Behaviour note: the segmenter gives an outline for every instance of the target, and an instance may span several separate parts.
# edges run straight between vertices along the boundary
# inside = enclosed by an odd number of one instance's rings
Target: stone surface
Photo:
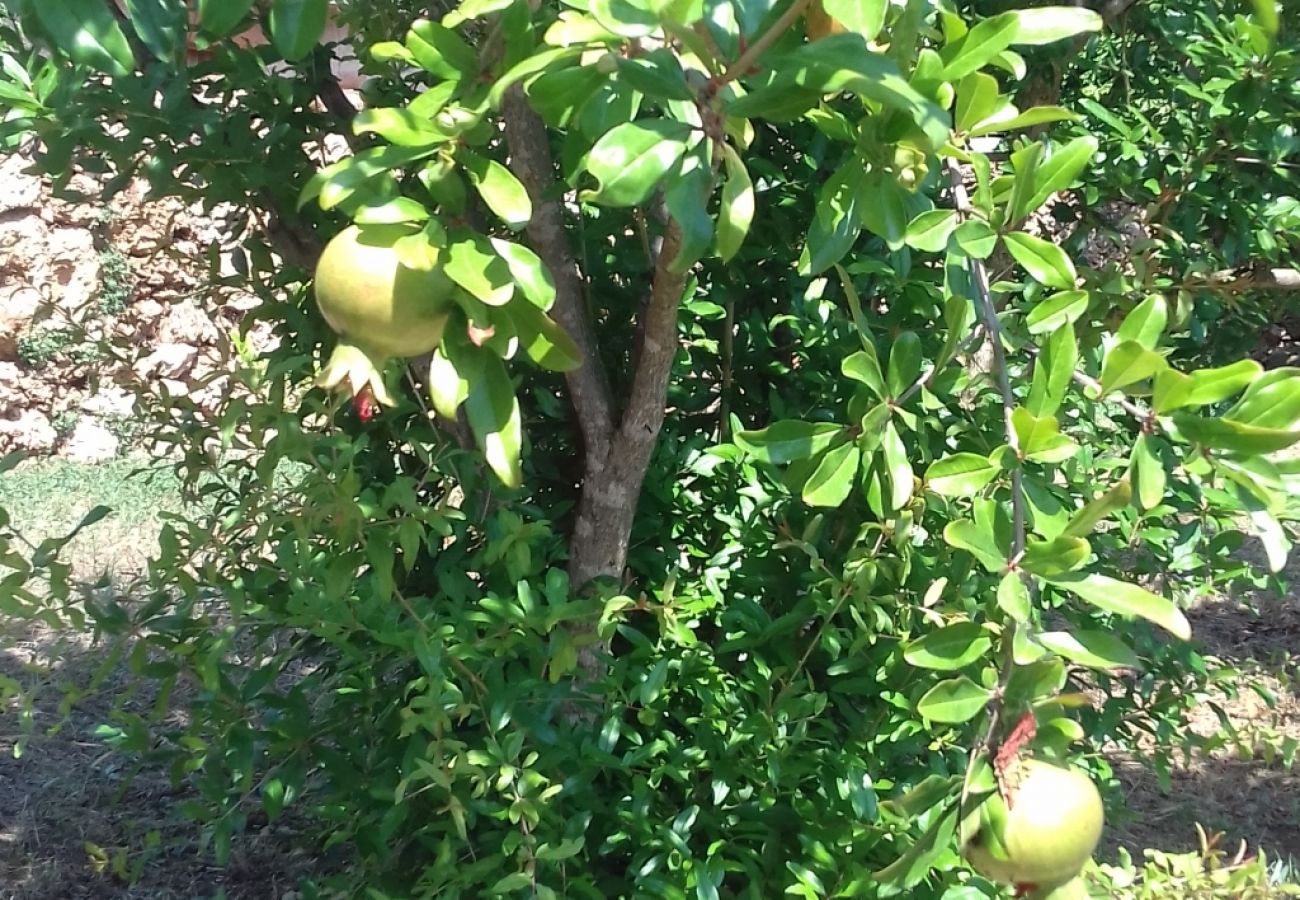
[[[134,364],[133,371],[140,380],[147,381],[155,378],[176,379],[183,377],[192,370],[198,355],[198,348],[192,345],[177,343],[165,343],[159,345],[149,354]]]
[[[0,419],[0,445],[10,450],[20,450],[35,453],[46,453],[53,449],[58,439],[58,435],[46,414],[34,409],[22,410],[16,419]]]
[[[120,449],[120,441],[115,435],[94,418],[84,417],[77,422],[63,447],[63,455],[72,462],[91,464],[107,461],[116,457]]]

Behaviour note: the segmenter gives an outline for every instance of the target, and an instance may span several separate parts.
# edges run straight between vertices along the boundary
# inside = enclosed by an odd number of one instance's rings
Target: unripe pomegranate
[[[1100,795],[1090,779],[1078,770],[1060,767],[1043,761],[1030,759],[1014,763],[1004,774],[1009,787],[1008,801],[995,793],[962,823],[963,854],[977,872],[993,880],[1027,889],[1055,888],[1073,880],[1087,863],[1100,838],[1105,818]]]
[[[383,405],[396,405],[386,388],[381,373],[388,358],[417,356],[434,350],[441,341],[452,303],[455,286],[438,265],[428,270],[411,268],[403,265],[394,246],[395,239],[389,229],[365,230],[352,225],[335,236],[325,248],[316,267],[314,289],[319,310],[341,340],[317,380],[318,385],[331,390],[341,386],[358,400],[358,410],[365,416],[369,397]]]

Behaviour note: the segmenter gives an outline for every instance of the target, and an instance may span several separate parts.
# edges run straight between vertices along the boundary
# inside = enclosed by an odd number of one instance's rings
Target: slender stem
[[[976,288],[976,302],[991,348],[994,372],[1002,401],[1006,439],[1018,463],[1011,471],[1013,515],[1013,564],[1018,564],[1025,548],[1026,516],[1020,463],[1023,457],[1013,419],[1013,414],[1017,404],[1010,382],[1006,355],[1003,343],[1003,330],[992,300],[987,273],[982,260],[972,257],[968,259],[970,272]],[[956,160],[948,159],[946,166],[959,217],[966,218],[971,212],[970,201],[963,182],[960,167]]]
[[[742,53],[740,57],[727,69],[720,80],[723,84],[735,81],[749,73],[763,53],[783,35],[806,11],[813,0],[795,0],[783,15],[773,25]]]

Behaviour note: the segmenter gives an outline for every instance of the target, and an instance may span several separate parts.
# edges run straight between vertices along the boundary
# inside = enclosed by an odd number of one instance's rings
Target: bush
[[[1058,106],[1015,108],[1006,90],[1035,48],[1092,39],[1102,19],[1083,8],[1014,11],[968,20],[948,9],[827,1],[849,32],[807,42],[804,3],[592,3],[589,10],[474,0],[408,26],[400,4],[375,4],[365,68],[392,106],[350,110],[326,72],[316,4],[278,1],[267,21],[271,45],[249,52],[226,39],[248,22],[205,6],[196,25],[212,56],[182,66],[178,2],[132,10],[126,32],[96,3],[63,17],[24,3],[22,43],[68,54],[82,69],[48,68],[39,52],[16,83],[51,173],[80,164],[147,176],[155,192],[242,205],[253,224],[233,262],[280,343],[235,374],[226,405],[214,419],[177,400],[147,426],[206,510],[167,521],[144,602],[87,601],[83,612],[103,635],[129,643],[147,678],[198,685],[183,724],[120,709],[110,739],[122,751],[162,755],[198,795],[184,809],[206,823],[219,860],[256,809],[274,821],[294,806],[350,864],[315,889],[383,896],[993,896],[998,889],[965,869],[954,837],[960,817],[996,790],[1007,759],[1030,752],[1107,772],[1089,748],[1156,735],[1158,765],[1178,746],[1181,716],[1215,672],[1189,643],[1184,601],[1249,573],[1235,558],[1244,515],[1280,570],[1297,467],[1277,454],[1300,438],[1300,374],[1240,361],[1197,370],[1178,292],[1115,290],[1041,233],[1039,212],[1058,193],[1090,190],[1099,140],[1086,133],[1026,140],[1021,130],[1073,118]],[[307,386],[334,340],[311,302],[308,280],[321,240],[352,219],[414,267],[441,267],[456,289],[454,316],[437,351],[400,366],[369,356],[356,372],[381,383],[341,402]],[[309,149],[322,134],[350,132],[354,153],[319,170]],[[1233,26],[1273,40],[1262,12]],[[993,135],[1004,149],[997,161],[969,139]]]

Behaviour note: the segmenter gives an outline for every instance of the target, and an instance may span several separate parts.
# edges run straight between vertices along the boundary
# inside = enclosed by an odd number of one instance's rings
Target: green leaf
[[[723,184],[717,227],[717,252],[721,262],[728,262],[738,252],[750,229],[755,213],[756,204],[753,184],[743,161],[729,143],[723,142],[720,146],[726,170],[726,178]]]
[[[544,369],[561,372],[570,371],[582,364],[582,353],[570,336],[538,307],[531,303],[514,302],[507,305],[505,309],[514,325],[521,348],[527,356]]]
[[[1017,30],[1012,43],[1018,45],[1040,45],[1052,43],[1081,34],[1100,31],[1104,24],[1102,17],[1097,13],[1087,8],[1074,6],[1049,6],[1019,10],[1013,13],[1017,21]]]
[[[600,184],[599,189],[583,192],[581,199],[612,206],[632,206],[644,202],[686,151],[690,128],[683,123],[666,120],[649,120],[620,124],[600,138],[588,153],[587,168]]]
[[[925,474],[926,487],[938,494],[950,497],[964,497],[976,494],[1000,473],[1000,468],[991,463],[987,457],[967,452],[959,452],[932,463]]]
[[[1163,501],[1166,482],[1166,471],[1156,443],[1156,439],[1144,433],[1139,435],[1133,447],[1130,460],[1129,475],[1139,509],[1148,510],[1157,506]]]
[[[303,187],[298,200],[299,209],[311,200],[319,198],[319,205],[324,210],[330,210],[344,203],[372,182],[393,170],[434,153],[437,149],[431,147],[415,148],[387,146],[367,149],[330,165],[316,173]]]
[[[1162,356],[1133,341],[1125,341],[1112,346],[1106,355],[1101,377],[1101,392],[1103,396],[1111,392],[1149,379],[1166,366],[1166,362]]]
[[[1286,430],[1253,426],[1226,418],[1206,418],[1187,413],[1176,413],[1171,417],[1180,436],[1186,441],[1204,446],[1210,449],[1248,455],[1269,454],[1286,448],[1300,441],[1300,430]]]
[[[735,434],[735,444],[761,461],[777,465],[784,464],[813,456],[828,448],[845,430],[843,426],[832,423],[816,423],[797,420],[780,420],[760,430],[747,430]]]
[[[948,209],[936,209],[922,213],[909,223],[904,236],[905,243],[915,249],[930,252],[939,252],[947,246],[948,239],[957,227],[958,219],[956,211]]]
[[[956,228],[954,235],[958,248],[968,256],[978,259],[987,259],[996,248],[997,234],[985,221],[973,219],[962,223]]]
[[[914,487],[914,478],[913,471],[907,456],[906,448],[894,425],[891,421],[886,426],[881,445],[884,463],[889,475],[891,491],[889,508],[894,511],[903,509],[911,499]]]
[[[836,171],[821,188],[814,211],[814,216],[799,261],[799,272],[803,275],[816,275],[838,262],[850,249],[860,234],[861,226],[858,205],[860,197],[859,183],[865,176],[860,162],[852,160]]]
[[[971,622],[963,622],[941,628],[907,644],[903,657],[912,665],[922,668],[941,671],[953,671],[964,668],[983,658],[992,647],[992,642],[989,632],[978,624]]]
[[[1180,406],[1199,406],[1217,403],[1232,397],[1255,381],[1263,372],[1263,368],[1256,360],[1244,359],[1222,367],[1196,371],[1189,374],[1188,392],[1181,400]],[[1159,412],[1166,412],[1175,407],[1160,408]]]
[[[945,46],[940,55],[945,63],[941,78],[946,81],[957,81],[982,68],[1013,43],[1020,28],[1015,13],[1005,13],[978,23],[959,39]]]
[[[988,118],[976,124],[969,132],[970,137],[978,137],[1017,130],[1043,124],[1061,121],[1078,121],[1081,117],[1066,108],[1054,106],[1036,106],[1022,112],[1018,111],[1015,106],[1007,105]]]
[[[532,204],[526,189],[506,166],[495,160],[482,157],[468,150],[461,150],[457,155],[471,182],[475,186],[486,205],[509,227],[516,230],[528,224],[532,216]]]
[[[1054,194],[1069,189],[1098,150],[1098,140],[1090,135],[1076,139],[1062,147],[1055,147],[1047,160],[1040,160],[1035,170],[1033,180],[1033,191],[1027,203],[1026,213],[1036,210]]]
[[[186,32],[186,8],[180,0],[125,0],[125,5],[134,30],[144,44],[156,58],[168,63],[178,63],[178,53],[183,46]]]
[[[471,382],[465,404],[469,424],[490,468],[506,487],[519,487],[522,482],[520,456],[522,441],[522,418],[514,387],[500,358],[485,351],[481,370]]]
[[[461,370],[462,360],[450,358],[456,355],[449,342],[445,342],[432,355],[428,377],[428,384],[431,402],[437,414],[449,421],[454,421],[459,407],[468,398],[470,385],[469,378]]]
[[[849,30],[856,32],[868,41],[873,40],[883,28],[889,7],[889,0],[824,0],[823,6],[827,14]]]
[[[659,28],[660,22],[658,18],[646,3],[639,3],[634,0],[590,0],[590,10],[594,18],[607,30],[622,37],[636,39],[648,37]]]
[[[1240,399],[1225,413],[1225,417],[1255,427],[1269,429],[1294,429],[1300,422],[1300,369],[1291,366],[1271,370],[1251,382]]]
[[[1030,392],[1025,404],[1027,411],[1034,416],[1053,416],[1061,406],[1073,381],[1078,359],[1078,349],[1073,328],[1070,324],[1062,324],[1051,336],[1043,347],[1035,360]]]
[[[1142,666],[1140,659],[1123,641],[1109,634],[1093,631],[1080,631],[1073,633],[1057,631],[1038,634],[1036,640],[1049,650],[1077,664],[1100,670],[1111,670],[1124,668],[1141,670]]]
[[[394,197],[389,199],[366,204],[357,208],[352,217],[357,224],[380,225],[427,221],[431,216],[430,211],[417,201],[406,197]]]
[[[556,287],[549,271],[538,256],[528,247],[498,238],[491,238],[490,243],[493,249],[501,259],[505,261],[515,285],[532,304],[543,311],[549,310],[553,304],[556,296]]]
[[[803,488],[802,498],[808,505],[818,507],[838,507],[847,499],[854,483],[859,468],[860,452],[856,443],[849,442],[830,449],[823,456]]]
[[[893,175],[883,171],[870,173],[859,182],[858,189],[860,194],[857,203],[861,224],[869,231],[883,239],[890,250],[897,250],[903,246],[907,224],[906,201],[906,192]]]
[[[247,18],[257,0],[198,0],[199,21],[202,28],[209,33],[218,37],[225,37]]]
[[[993,76],[978,71],[972,73],[961,80],[956,89],[955,127],[958,132],[968,132],[977,124],[995,114],[1000,109],[1007,108],[1011,104],[1000,92],[998,82]]]
[[[108,5],[102,0],[39,0],[31,6],[38,21],[54,45],[76,63],[88,66],[111,76],[126,77],[135,69],[134,57],[129,44]]]
[[[1049,242],[1021,232],[1014,232],[1003,236],[1004,243],[1015,260],[1037,281],[1049,287],[1072,289],[1078,276],[1073,263],[1061,248]]]
[[[844,359],[841,365],[842,374],[864,384],[880,399],[886,399],[883,377],[874,347],[867,343],[863,350],[857,351]]]
[[[1083,538],[1061,535],[1050,541],[1029,540],[1021,564],[1027,572],[1045,578],[1073,571],[1085,563],[1091,554],[1089,542]]]
[[[1022,577],[1018,572],[1012,571],[1005,574],[1000,581],[997,591],[997,604],[999,609],[1013,620],[1022,624],[1028,622],[1032,613],[1031,599],[1027,588]]]
[[[1185,616],[1174,603],[1139,586],[1098,574],[1063,577],[1059,576],[1045,579],[1051,584],[1070,592],[1103,610],[1123,616],[1142,618],[1165,629],[1178,638],[1185,640],[1190,639],[1190,626]]]
[[[685,272],[705,255],[714,241],[714,219],[709,215],[707,204],[712,188],[712,175],[702,147],[682,157],[676,170],[668,176],[664,194],[664,201],[669,213],[679,226],[681,234],[680,248],[669,263],[670,271]]]
[[[320,42],[325,30],[329,8],[329,0],[274,0],[270,10],[269,25],[270,37],[277,51],[288,61],[295,62],[307,56]]]
[[[1125,507],[1130,503],[1132,492],[1130,483],[1126,479],[1119,482],[1111,488],[1086,504],[1073,515],[1061,534],[1081,537],[1091,533],[1096,524],[1113,513]]]
[[[964,676],[939,682],[918,701],[916,713],[933,722],[951,724],[961,724],[971,720],[982,712],[993,695],[992,691],[977,684]]]
[[[1128,314],[1115,334],[1118,341],[1132,341],[1150,350],[1154,350],[1158,341],[1164,330],[1168,320],[1168,313],[1165,298],[1159,294],[1151,294]]]
[[[992,528],[969,520],[961,519],[950,522],[945,528],[943,533],[946,542],[955,548],[967,551],[977,558],[986,569],[995,574],[1003,572],[1007,565],[1007,555],[994,534]]]
[[[783,106],[788,106],[791,95],[803,95],[814,106],[821,96],[848,91],[907,114],[920,127],[931,147],[937,149],[947,141],[950,127],[948,116],[939,106],[912,87],[889,58],[870,50],[859,33],[837,34],[803,45],[791,52],[765,58],[765,65],[776,75],[770,83],[732,102],[727,110],[730,115],[745,117],[769,117]]]
[[[354,134],[376,133],[392,144],[407,147],[423,147],[448,141],[447,136],[433,128],[428,118],[421,117],[409,109],[387,108],[373,108],[360,111],[353,121]]]
[[[920,339],[914,332],[905,331],[898,334],[890,348],[886,380],[886,385],[892,398],[900,397],[918,378],[921,370],[922,349]]]
[[[1031,203],[1035,189],[1035,177],[1039,163],[1045,152],[1045,146],[1039,142],[1027,142],[1011,154],[1012,174],[1011,190],[1006,202],[1006,217],[1002,225],[1003,229],[1007,229],[1021,222],[1034,208]]]
[[[649,97],[660,100],[691,101],[693,96],[682,67],[676,55],[669,50],[661,48],[632,58],[620,56],[616,59],[619,78],[636,90]]]
[[[1017,436],[1021,453],[1027,456],[1043,449],[1059,432],[1059,424],[1054,416],[1035,417],[1023,407],[1017,407],[1012,412],[1011,421]]]
[[[457,80],[478,70],[479,66],[477,52],[458,35],[448,28],[428,20],[420,19],[413,23],[406,36],[406,46],[419,66],[440,79]]]
[[[497,253],[492,243],[483,235],[464,228],[449,230],[444,269],[446,275],[475,297],[490,306],[502,306],[510,300],[514,293],[514,282],[512,270],[505,260]]]
[[[1055,331],[1064,325],[1074,323],[1087,311],[1090,296],[1087,291],[1077,290],[1067,290],[1053,294],[1034,306],[1026,317],[1026,324],[1030,334],[1041,334]]]
[[[934,861],[943,853],[948,852],[957,823],[957,811],[955,807],[950,811],[934,817],[921,837],[896,860],[884,869],[874,873],[872,877],[878,883],[900,887],[905,890],[917,884],[931,872]]]

